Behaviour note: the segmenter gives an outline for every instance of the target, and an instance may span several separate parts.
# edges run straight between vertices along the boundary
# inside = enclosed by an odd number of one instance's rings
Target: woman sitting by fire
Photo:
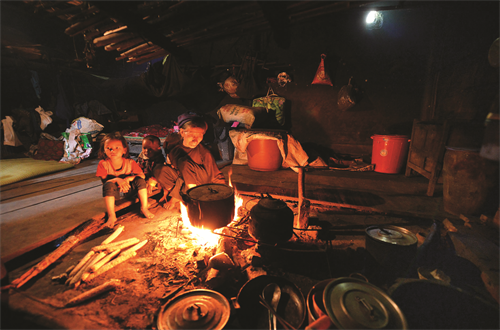
[[[175,134],[170,136],[165,139],[164,146],[165,153],[167,154],[167,165],[154,170],[154,175],[164,191],[165,201],[164,207],[168,209],[178,208],[179,202],[183,200],[182,195],[186,193],[188,189],[200,185],[210,183],[215,183],[226,184],[225,178],[223,174],[218,168],[214,158],[208,149],[204,147],[201,143],[208,128],[208,124],[202,116],[192,112],[179,115],[177,122],[179,129],[179,134]]]

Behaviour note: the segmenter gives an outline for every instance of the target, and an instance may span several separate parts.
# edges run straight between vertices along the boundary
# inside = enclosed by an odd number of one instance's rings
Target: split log
[[[112,44],[118,43],[125,40],[131,39],[136,36],[134,33],[114,33],[106,35],[100,37],[93,40],[93,44],[97,47],[100,47]]]
[[[88,291],[81,294],[75,297],[68,301],[65,305],[65,307],[71,307],[77,305],[86,301],[98,295],[108,291],[110,290],[114,290],[115,289],[121,285],[121,281],[116,279],[113,279],[109,281]]]
[[[103,244],[93,247],[92,250],[94,251],[113,250],[119,248],[123,249],[127,247],[131,246],[140,242],[139,239],[135,238],[131,238],[122,241],[114,242],[116,243]]]
[[[67,28],[64,32],[66,34],[71,36],[80,31],[84,30],[88,27],[98,22],[102,21],[106,19],[109,19],[109,17],[103,14],[97,14],[95,15],[94,15],[90,18],[76,23]]]
[[[122,25],[115,29],[106,31],[103,35],[106,36],[106,35],[122,31],[126,29],[127,29],[127,25]]]
[[[127,61],[128,63],[142,61],[146,61],[152,57],[152,58],[156,58],[162,56],[160,53],[168,54],[168,52],[167,52],[157,45],[146,48],[138,53],[134,54],[133,56],[129,56],[129,60]]]
[[[111,18],[112,23],[111,24],[107,24],[102,27],[98,27],[94,30],[96,31],[88,32],[85,36],[85,40],[91,41],[94,38],[107,32],[108,31],[113,31],[117,28],[123,26],[122,23],[116,22],[112,19]]]
[[[95,252],[91,250],[82,258],[80,262],[76,265],[68,276],[68,278],[70,278],[77,274],[78,271],[87,263],[90,258],[94,256]]]
[[[96,263],[90,267],[91,272],[95,272],[105,264],[121,252],[121,249],[116,249],[116,250],[112,252]]]
[[[54,262],[66,253],[77,244],[82,241],[104,228],[103,223],[103,218],[98,219],[92,219],[90,223],[79,234],[68,237],[60,246],[43,260],[25,273],[19,278],[10,283],[17,288],[19,288],[32,278],[39,274]]]
[[[125,56],[130,57],[142,52],[144,50],[153,46],[154,46],[154,44],[150,42],[146,42],[125,52],[120,54],[121,56]]]
[[[310,202],[306,200],[304,196],[305,188],[305,172],[303,167],[298,167],[298,214],[295,219],[294,228],[301,229],[307,229],[308,225],[308,217],[310,209]]]
[[[101,245],[105,245],[110,243],[123,232],[125,226],[119,225],[115,231],[107,238],[101,243]]]
[[[136,37],[129,40],[125,40],[121,42],[105,46],[105,51],[110,51],[115,50],[121,52],[145,42],[146,40],[142,37]]]
[[[121,255],[117,258],[98,269],[95,273],[91,273],[84,281],[86,282],[90,281],[101,274],[109,270],[119,264],[135,256],[136,256],[137,252],[133,251],[131,252],[133,253],[125,253]]]
[[[106,252],[99,252],[101,253],[95,255],[70,281],[69,283],[70,287],[72,285],[78,286],[80,281],[83,280],[84,282],[84,278],[88,277],[88,274],[91,267],[106,256]]]

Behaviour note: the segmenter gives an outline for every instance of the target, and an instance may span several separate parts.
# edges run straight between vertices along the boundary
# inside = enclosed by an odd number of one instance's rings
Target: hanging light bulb
[[[377,11],[370,11],[367,15],[365,20],[368,29],[378,29],[382,27],[383,19],[383,17],[381,13]]]

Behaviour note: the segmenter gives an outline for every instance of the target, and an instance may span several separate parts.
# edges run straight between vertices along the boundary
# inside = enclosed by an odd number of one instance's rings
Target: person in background
[[[146,218],[153,218],[155,215],[148,210],[148,201],[147,190],[144,173],[137,163],[129,157],[128,145],[124,137],[118,132],[113,132],[105,135],[101,142],[98,155],[101,159],[97,167],[96,176],[101,178],[103,185],[103,194],[108,214],[107,227],[113,227],[116,221],[115,204],[115,200],[120,198],[120,192],[126,197],[130,197],[137,193],[141,204],[141,211]]]
[[[143,171],[145,175],[145,179],[147,184],[148,194],[152,193],[154,187],[156,187],[158,183],[154,175],[154,168],[163,166],[165,162],[165,158],[162,152],[161,147],[161,141],[157,136],[149,135],[143,138],[142,145],[142,150],[137,159],[137,162]]]
[[[227,184],[223,174],[219,169],[213,156],[210,151],[201,144],[208,127],[208,125],[203,116],[192,112],[179,115],[177,122],[179,129],[179,134],[168,136],[164,143],[164,149],[167,155],[167,165],[154,170],[155,176],[166,194],[172,198],[164,204],[167,209],[177,208],[182,200],[182,196],[189,189],[202,184],[214,183]]]

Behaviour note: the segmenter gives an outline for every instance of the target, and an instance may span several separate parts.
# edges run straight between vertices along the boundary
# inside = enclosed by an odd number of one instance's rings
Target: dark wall
[[[274,85],[274,91],[291,102],[290,131],[302,143],[312,143],[344,153],[360,153],[371,152],[372,134],[411,134],[413,119],[451,120],[456,122],[456,133],[475,135],[460,139],[459,144],[474,140],[473,145],[482,139],[482,125],[498,90],[498,70],[488,64],[488,51],[491,44],[498,36],[499,27],[498,2],[417,2],[407,8],[382,11],[384,18],[382,28],[370,30],[366,28],[364,21],[367,11],[357,10],[341,12],[290,28],[291,42],[287,49],[279,48],[270,35],[262,36],[256,41],[255,37],[247,36],[198,48],[193,52],[195,61],[202,64],[221,65],[235,60],[237,54],[241,55],[253,50],[266,57],[267,63],[281,63],[290,67],[281,69],[291,75],[293,81],[283,88]],[[360,100],[354,107],[342,111],[337,104],[339,90],[348,83],[351,76],[353,85],[359,89]],[[325,65],[334,86],[311,85],[319,64],[321,54],[326,54]],[[266,73],[271,76],[281,71],[269,69]]]

